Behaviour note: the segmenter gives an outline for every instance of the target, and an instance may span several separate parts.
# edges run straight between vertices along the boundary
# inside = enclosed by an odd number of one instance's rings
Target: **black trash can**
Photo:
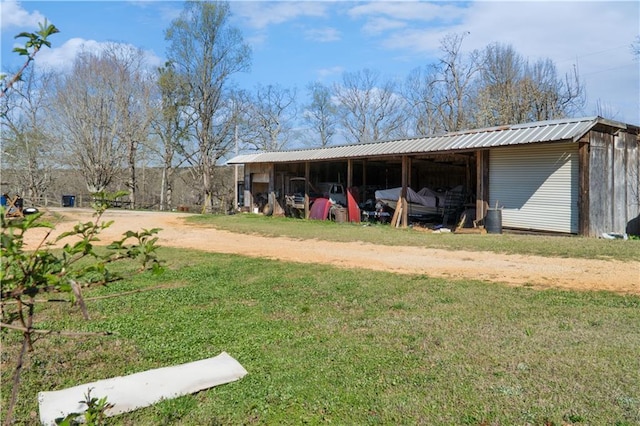
[[[75,196],[73,195],[62,195],[62,207],[74,207],[75,205]]]
[[[488,209],[484,220],[487,233],[492,234],[502,234],[502,209]]]

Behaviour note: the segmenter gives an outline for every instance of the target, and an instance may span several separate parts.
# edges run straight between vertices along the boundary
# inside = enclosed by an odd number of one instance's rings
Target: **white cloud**
[[[351,17],[364,17],[368,19],[362,28],[369,33],[386,33],[386,38],[383,42],[384,47],[391,49],[403,49],[416,52],[437,52],[442,37],[451,33],[471,32],[463,44],[463,50],[480,49],[494,42],[513,45],[518,52],[531,59],[550,58],[557,62],[564,61],[573,64],[576,59],[593,57],[595,52],[610,52],[622,45],[629,46],[638,33],[639,23],[640,3],[627,1],[609,2],[605,1],[581,2],[547,2],[525,1],[503,2],[480,1],[470,3],[450,4],[403,2],[377,2],[360,5],[349,10]],[[628,50],[623,55],[630,56]]]
[[[439,56],[440,41],[448,34],[470,32],[462,47],[465,52],[482,48],[494,42],[512,45],[517,52],[532,62],[547,58],[553,60],[561,76],[577,67],[586,87],[589,104],[585,108],[585,115],[592,115],[597,101],[620,106],[622,120],[637,123],[640,119],[638,94],[640,90],[640,71],[630,52],[629,46],[637,36],[640,25],[640,3],[628,1],[575,1],[554,2],[520,1],[504,2],[479,1],[468,3],[417,4],[413,2],[378,2],[361,4],[349,10],[351,18],[366,18],[362,30],[367,35],[385,36],[380,45],[390,51],[402,52],[406,55],[423,56],[426,64]]]
[[[326,15],[328,4],[321,2],[306,2],[302,1],[296,2],[232,2],[231,5],[233,15],[251,28],[256,29],[263,29],[270,25],[284,23],[302,17],[321,17]]]
[[[173,7],[169,5],[163,5],[159,7],[160,16],[163,21],[170,22],[179,17],[183,8]]]
[[[244,41],[249,45],[255,48],[256,47],[260,46],[266,43],[268,39],[268,35],[265,31],[261,31],[256,33],[255,33],[247,37],[244,37]]]
[[[81,38],[71,38],[59,47],[55,47],[51,49],[44,49],[39,52],[37,60],[38,66],[62,72],[69,72],[72,68],[75,59],[78,54],[82,52],[87,51],[94,53],[98,53],[104,49],[108,44],[112,44],[112,42],[100,42],[93,40],[85,40]],[[146,63],[149,67],[154,68],[162,65],[164,61],[151,51],[144,51]]]
[[[76,56],[79,53],[86,50],[94,52],[99,52],[101,49],[99,42],[92,40],[86,40],[79,38],[72,38],[67,41],[58,47],[54,47],[50,49],[44,49],[38,53],[38,65],[45,68],[54,69],[62,72],[66,72],[70,71]]]
[[[0,26],[3,32],[8,30],[32,28],[34,32],[39,29],[38,23],[44,23],[45,17],[40,12],[36,11],[30,13],[23,9],[19,1],[12,0],[5,0],[0,2]]]
[[[588,99],[584,114],[593,115],[598,100],[608,104],[616,104],[620,107],[622,120],[637,123],[640,119],[638,94],[640,90],[640,73],[628,47],[640,29],[640,2],[617,2],[552,2],[544,3],[530,2],[497,4],[481,2],[473,4],[465,21],[466,27],[471,33],[469,48],[480,48],[493,41],[512,44],[519,53],[533,61],[544,58],[552,59],[561,74],[571,71],[576,66],[586,87]]]
[[[444,29],[427,28],[423,29],[408,28],[401,31],[395,31],[388,35],[382,43],[384,48],[396,50],[407,50],[419,54],[427,53],[428,54],[435,54],[439,48],[441,39],[451,31]]]
[[[619,45],[622,40],[628,44],[638,32],[639,14],[639,3],[633,2],[518,2],[510,3],[476,2],[468,9],[464,21],[459,24],[459,28],[470,32],[479,45],[474,47],[480,47],[492,41],[497,41],[509,43],[528,56],[537,58],[548,57],[550,51],[559,58],[569,59],[578,55],[584,55]]]
[[[324,28],[310,29],[305,31],[305,38],[312,41],[323,42],[332,42],[339,41],[341,37],[340,31],[335,28],[329,27]]]
[[[397,20],[431,22],[437,21],[442,22],[452,22],[459,18],[461,12],[461,8],[455,5],[443,2],[437,3],[410,1],[386,1],[382,2],[375,2],[360,4],[350,9],[348,13],[352,18],[367,18],[381,16]]]
[[[384,37],[381,43],[384,48],[399,50],[405,49],[416,53],[433,52],[437,51],[441,39],[461,22],[468,13],[468,3],[431,3],[411,1],[387,1],[359,4],[348,11],[349,16],[355,19],[364,18],[365,22],[361,29],[364,34]]]
[[[340,66],[333,66],[335,67],[324,68],[317,70],[317,74],[319,78],[320,79],[324,79],[331,78],[335,76],[340,75],[345,71],[344,67]]]
[[[407,26],[406,22],[399,20],[390,19],[381,17],[377,17],[369,19],[362,29],[365,34],[374,35],[386,32],[390,30],[395,30],[403,28]]]

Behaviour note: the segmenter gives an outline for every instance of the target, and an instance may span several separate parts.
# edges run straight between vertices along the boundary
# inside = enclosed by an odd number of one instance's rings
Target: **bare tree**
[[[183,143],[188,137],[189,117],[186,111],[188,104],[188,85],[182,76],[177,74],[172,63],[168,62],[165,66],[158,69],[157,80],[157,100],[158,108],[153,108],[154,114],[151,123],[151,132],[160,142],[156,152],[160,155],[162,163],[162,171],[160,195],[160,210],[170,210],[173,206],[173,182],[175,167],[185,160],[180,154],[186,152]],[[176,158],[182,159],[176,165]]]
[[[532,105],[530,116],[522,121],[535,121],[559,118],[570,116],[579,111],[584,106],[585,98],[584,88],[580,81],[578,71],[575,67],[571,73],[567,73],[564,77],[559,77],[554,63],[549,59],[543,59],[535,63],[527,69],[524,83],[526,96]]]
[[[461,130],[470,128],[494,126],[509,123],[519,123],[552,119],[570,116],[580,111],[584,104],[584,88],[576,69],[560,78],[554,63],[548,59],[542,59],[531,64],[514,50],[512,46],[495,43],[488,46],[481,52],[473,51],[467,54],[463,54],[462,45],[468,33],[447,35],[441,42],[442,56],[438,62],[413,71],[406,80],[404,95],[408,105],[408,115],[417,134],[426,134]]]
[[[71,75],[60,75],[57,81],[52,104],[55,108],[57,133],[61,139],[69,164],[80,171],[85,180],[88,191],[94,193],[104,191],[107,187],[121,171],[127,152],[127,148],[118,136],[121,129],[117,122],[118,118],[117,99],[112,89],[115,68],[109,57],[84,51],[75,58]]]
[[[411,71],[408,76],[403,87],[403,95],[407,104],[407,113],[408,127],[412,135],[429,135],[444,131],[439,117],[437,101],[435,90],[437,75],[435,67],[426,67],[424,68],[417,68]]]
[[[334,86],[336,97],[339,103],[339,112],[342,124],[348,134],[348,138],[355,143],[365,143],[379,141],[402,135],[405,118],[403,111],[404,101],[402,97],[396,93],[396,85],[392,80],[381,81],[378,73],[365,68],[363,71],[343,74],[343,84]]]
[[[576,70],[560,78],[553,62],[548,59],[543,59],[531,64],[515,51],[513,46],[497,44],[488,45],[483,52],[482,68],[477,83],[477,93],[474,107],[476,126],[482,127],[511,123],[519,123],[552,119],[569,116],[581,109],[584,104],[584,90]]]
[[[55,149],[46,132],[45,119],[48,114],[48,106],[45,94],[51,82],[52,74],[48,72],[40,72],[35,66],[22,71],[21,84],[15,85],[16,89],[8,93],[1,99],[5,113],[1,115],[0,120],[2,155],[2,168],[5,172],[10,171],[14,182],[10,182],[15,190],[33,200],[43,197],[52,182],[52,170],[55,166]]]
[[[296,98],[296,93],[295,89],[284,88],[278,85],[258,85],[254,96],[247,111],[248,117],[248,122],[252,135],[245,141],[245,145],[251,149],[271,151],[283,149],[288,143],[292,133],[293,123],[297,113]]]
[[[462,43],[469,33],[447,35],[441,42],[442,57],[437,65],[435,70],[437,77],[433,83],[437,109],[441,125],[445,131],[456,131],[471,127],[470,110],[474,94],[473,87],[474,79],[480,68],[479,55],[476,51],[471,52],[466,59],[462,52]]]
[[[312,102],[304,110],[304,120],[319,139],[319,146],[324,147],[330,145],[332,139],[336,132],[337,114],[337,108],[334,102],[331,89],[320,82],[309,83],[307,89]]]
[[[613,105],[609,103],[603,102],[600,98],[596,102],[594,109],[594,114],[598,116],[603,117],[610,119],[616,119],[620,112],[618,108]]]
[[[232,76],[236,73],[249,70],[250,61],[250,49],[244,42],[241,33],[229,23],[230,13],[228,2],[211,2],[187,1],[179,17],[172,22],[164,35],[169,44],[167,52],[168,59],[174,63],[178,73],[184,76],[190,87],[190,107],[194,116],[193,133],[198,148],[188,156],[202,178],[203,198],[203,211],[213,211],[213,176],[215,164],[234,146],[234,123],[230,116],[227,100]]]
[[[524,88],[522,84],[525,67],[525,62],[521,56],[517,54],[513,47],[495,43],[486,47],[483,53],[484,59],[478,82],[478,89],[473,110],[477,127],[485,127],[514,122],[521,122],[526,115],[529,105],[522,92]]]
[[[114,73],[113,78],[109,80],[111,89],[115,99],[116,114],[118,118],[116,124],[118,128],[117,136],[126,148],[127,154],[126,160],[128,171],[126,185],[129,190],[129,197],[132,207],[136,206],[137,181],[136,168],[138,157],[138,151],[140,144],[146,142],[148,138],[151,115],[148,107],[152,85],[145,68],[144,56],[140,50],[127,45],[119,44],[109,44],[103,55],[112,66]]]

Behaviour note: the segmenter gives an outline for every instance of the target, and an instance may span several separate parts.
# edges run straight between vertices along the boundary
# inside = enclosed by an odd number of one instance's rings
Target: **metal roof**
[[[569,141],[576,142],[597,124],[602,124],[617,128],[627,128],[625,124],[603,119],[599,117],[585,117],[587,118],[553,120],[447,133],[442,135],[402,139],[382,142],[335,146],[312,149],[265,152],[239,155],[229,160],[226,164],[277,163],[315,161],[350,158],[362,158],[414,154],[456,152],[490,148],[494,147],[546,142]]]

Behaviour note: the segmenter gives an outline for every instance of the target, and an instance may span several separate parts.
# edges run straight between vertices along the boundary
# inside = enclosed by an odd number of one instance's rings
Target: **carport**
[[[245,208],[255,206],[258,188],[263,192],[266,180],[267,201],[273,214],[283,214],[282,196],[287,190],[287,177],[303,177],[312,182],[327,180],[338,181],[362,194],[359,202],[365,202],[374,188],[399,186],[416,189],[424,186],[436,189],[463,185],[470,190],[474,201],[476,218],[483,219],[489,207],[501,207],[504,228],[511,229],[597,236],[604,232],[640,234],[640,204],[639,185],[640,155],[638,149],[639,127],[596,117],[536,122],[449,133],[434,136],[402,139],[376,143],[336,146],[314,149],[268,152],[240,155],[229,160],[227,164],[244,164]],[[402,225],[409,224],[405,208]]]

